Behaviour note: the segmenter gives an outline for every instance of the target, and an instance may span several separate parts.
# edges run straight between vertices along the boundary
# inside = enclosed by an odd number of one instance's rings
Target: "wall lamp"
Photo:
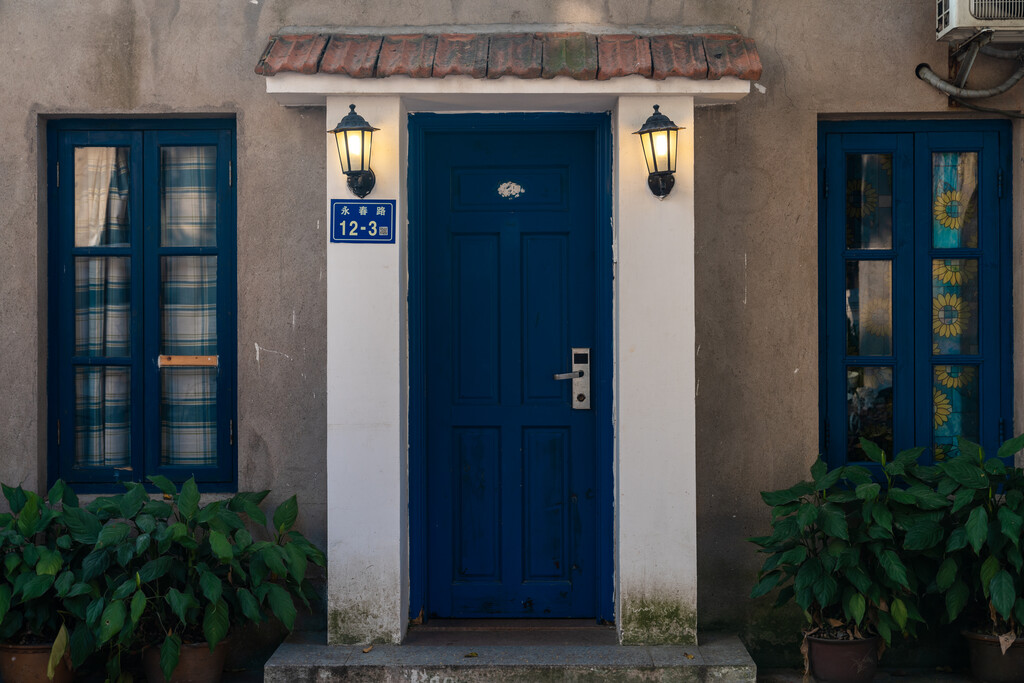
[[[375,176],[370,167],[371,144],[373,131],[380,130],[371,126],[363,117],[356,113],[354,104],[350,104],[350,113],[343,117],[336,127],[328,132],[334,134],[339,157],[343,173],[347,176],[348,188],[359,198],[365,197],[375,186]]]
[[[649,173],[648,185],[653,194],[661,200],[669,194],[674,185],[674,173],[676,169],[677,145],[677,132],[681,128],[665,115],[659,112],[659,105],[653,105],[654,113],[650,116],[639,130],[634,132],[640,137]]]

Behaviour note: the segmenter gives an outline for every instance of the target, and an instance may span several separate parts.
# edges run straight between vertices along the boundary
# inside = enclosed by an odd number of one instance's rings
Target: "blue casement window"
[[[232,490],[236,484],[236,217],[234,184],[235,126],[231,119],[175,121],[67,120],[51,122],[48,129],[49,247],[48,424],[49,480],[61,477],[85,490],[102,490],[120,481],[146,481],[147,475],[162,474],[180,482],[193,475],[208,490]]]
[[[859,445],[860,436],[874,441],[891,453],[915,446],[929,447],[927,458],[938,460],[956,455],[958,435],[980,443],[992,452],[1011,433],[1010,194],[1010,125],[1005,122],[974,121],[970,122],[898,122],[820,123],[819,130],[820,196],[821,446],[831,466],[867,460]]]

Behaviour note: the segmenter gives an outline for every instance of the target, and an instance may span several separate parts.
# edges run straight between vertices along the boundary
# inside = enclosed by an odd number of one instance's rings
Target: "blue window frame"
[[[208,491],[236,488],[236,212],[234,183],[235,127],[233,119],[106,121],[89,119],[52,121],[48,127],[49,251],[48,479],[64,478],[81,491],[103,491],[120,481],[142,481],[157,473],[181,482],[192,476]]]
[[[821,330],[821,448],[830,466],[866,461],[858,438],[870,438],[890,453],[925,445],[932,461],[955,456],[959,435],[980,443],[991,452],[1012,430],[1010,207],[1010,125],[1003,121],[966,121],[958,122],[824,122],[819,125],[820,288]]]

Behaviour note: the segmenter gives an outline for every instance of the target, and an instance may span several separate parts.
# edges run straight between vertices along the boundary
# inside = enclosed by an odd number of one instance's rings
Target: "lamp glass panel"
[[[351,165],[350,171],[357,171],[362,170],[362,155],[363,151],[362,138],[363,132],[358,130],[346,131],[347,149]]]
[[[654,159],[655,171],[662,172],[669,170],[669,136],[666,130],[652,132],[652,139],[654,154]]]
[[[362,166],[360,170],[370,170],[370,160],[373,131],[364,131],[362,138],[362,156],[361,158]]]
[[[650,133],[643,133],[639,135],[642,144],[644,155],[648,170],[648,173],[653,173],[657,170],[654,166],[654,152]]]
[[[666,169],[667,170],[674,173],[676,169],[677,155],[677,145],[678,141],[677,130],[670,130],[668,133],[668,165]]]
[[[341,164],[342,172],[347,174],[350,170],[350,163],[347,155],[347,151],[344,139],[344,133],[335,133],[335,136],[339,159]]]

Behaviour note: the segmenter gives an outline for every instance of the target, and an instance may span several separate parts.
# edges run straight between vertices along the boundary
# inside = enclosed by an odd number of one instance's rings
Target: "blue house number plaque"
[[[377,200],[371,201],[331,199],[331,228],[330,241],[340,243],[395,243],[395,200]]]

